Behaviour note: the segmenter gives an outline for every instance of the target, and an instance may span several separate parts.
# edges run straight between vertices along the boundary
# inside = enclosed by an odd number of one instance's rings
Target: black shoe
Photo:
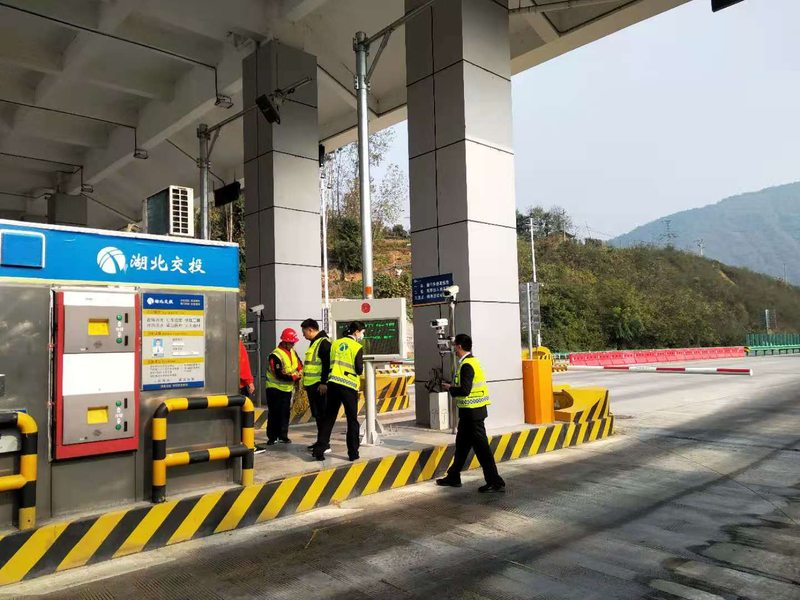
[[[266,442],[266,446],[271,446],[276,444],[276,441],[274,440],[269,440]]]
[[[282,443],[286,444],[290,444],[291,442],[291,440],[287,437],[285,438],[281,438],[278,440]]]
[[[312,455],[315,460],[320,461],[324,461],[324,455],[316,452],[315,451]]]
[[[449,477],[445,477],[436,480],[436,484],[440,486],[447,486],[451,487],[458,488],[462,487],[462,482],[459,480],[453,479]]]
[[[478,491],[481,493],[505,493],[506,489],[505,484],[486,484],[486,485],[479,487]]]
[[[313,453],[317,446],[315,445],[317,444],[314,444],[307,446],[307,450],[308,450]]]
[[[354,455],[349,455],[348,458],[348,460],[352,462],[358,460],[359,460],[360,456],[358,455],[352,456]]]

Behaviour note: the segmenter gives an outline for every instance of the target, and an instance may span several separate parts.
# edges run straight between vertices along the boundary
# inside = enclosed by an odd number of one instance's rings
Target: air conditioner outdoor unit
[[[145,231],[150,234],[186,237],[194,237],[194,207],[193,188],[171,186],[147,198],[145,205],[146,220],[145,225]]]

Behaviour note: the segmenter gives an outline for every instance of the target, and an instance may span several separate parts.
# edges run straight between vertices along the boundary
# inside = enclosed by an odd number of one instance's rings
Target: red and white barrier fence
[[[567,371],[618,371],[641,372],[670,373],[695,374],[730,375],[740,375],[753,376],[752,369],[717,368],[709,367],[660,367],[639,365],[617,366],[600,366],[568,365]]]
[[[596,352],[570,353],[569,362],[573,365],[599,366],[635,365],[639,364],[702,360],[711,360],[746,357],[745,347],[716,347],[714,348],[697,348],[645,350]]]

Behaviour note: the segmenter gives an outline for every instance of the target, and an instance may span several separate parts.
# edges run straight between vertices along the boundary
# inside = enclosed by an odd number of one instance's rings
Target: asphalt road
[[[599,600],[634,598],[708,600],[717,599],[800,600],[800,355],[708,363],[753,366],[755,377],[622,373],[566,373],[557,380],[578,385],[605,385],[612,390],[612,410],[617,416],[617,434],[610,439],[500,466],[509,488],[505,495],[478,495],[479,473],[466,475],[463,489],[442,489],[427,483],[372,496],[246,529],[36,580],[0,591],[0,597],[84,600],[159,599],[223,600],[253,598],[313,599],[414,598],[514,599],[519,598]]]

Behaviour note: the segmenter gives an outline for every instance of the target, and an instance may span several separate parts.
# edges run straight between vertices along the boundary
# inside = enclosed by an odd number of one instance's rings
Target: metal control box
[[[139,353],[139,297],[136,292],[89,289],[67,289],[55,292],[56,322],[56,354],[55,459],[61,459],[138,449]]]

